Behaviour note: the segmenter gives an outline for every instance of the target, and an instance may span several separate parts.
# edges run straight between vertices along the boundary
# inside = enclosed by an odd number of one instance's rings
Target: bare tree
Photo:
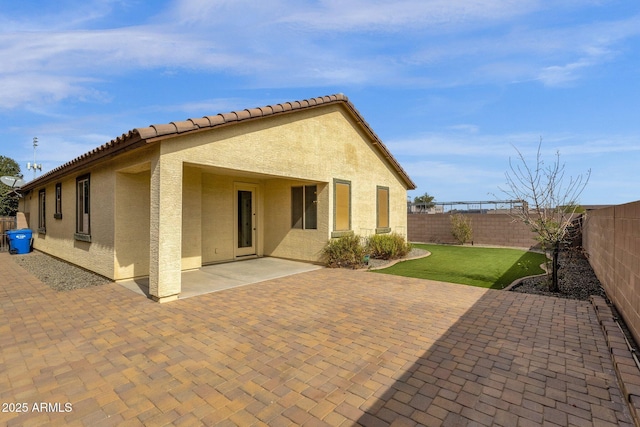
[[[552,279],[550,285],[550,291],[559,292],[558,279],[558,255],[562,243],[568,241],[573,228],[572,223],[577,219],[579,208],[578,199],[589,181],[591,170],[576,177],[565,177],[565,164],[560,162],[560,153],[556,152],[555,159],[551,164],[545,165],[541,152],[542,144],[542,138],[539,143],[534,164],[528,163],[523,154],[516,148],[517,156],[516,160],[509,159],[509,170],[505,173],[507,181],[506,188],[499,189],[510,198],[523,201],[523,206],[521,210],[515,210],[511,215],[530,226],[531,230],[536,233],[544,251],[552,252]]]

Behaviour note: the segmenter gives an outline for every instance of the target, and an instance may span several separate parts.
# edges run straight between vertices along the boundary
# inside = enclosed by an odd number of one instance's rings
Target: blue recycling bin
[[[9,241],[10,254],[26,254],[31,251],[32,229],[20,229],[18,230],[10,230],[6,231]]]

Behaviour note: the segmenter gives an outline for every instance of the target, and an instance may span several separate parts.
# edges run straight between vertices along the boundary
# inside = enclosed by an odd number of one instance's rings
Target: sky
[[[539,143],[546,167],[554,163],[558,154],[567,179],[590,176],[578,201],[583,204],[619,204],[640,200],[640,2],[625,0],[367,0],[171,0],[167,1],[123,0],[0,0],[0,154],[17,160],[27,181],[35,176],[26,164],[34,159],[33,138],[37,136],[36,162],[43,164],[38,176],[135,128],[236,110],[339,93],[345,94],[419,187],[408,194],[411,198],[428,192],[439,202],[497,200],[508,198],[505,174],[520,152],[532,167]]]

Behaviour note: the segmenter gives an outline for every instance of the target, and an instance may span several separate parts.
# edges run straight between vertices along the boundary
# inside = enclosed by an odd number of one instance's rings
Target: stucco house
[[[208,264],[266,256],[318,262],[323,247],[329,239],[351,231],[360,234],[397,232],[406,236],[407,211],[406,192],[416,186],[346,96],[339,94],[135,129],[47,173],[23,186],[20,209],[28,216],[35,248],[115,280],[149,276],[149,296],[160,302],[176,299],[181,291],[181,272]]]

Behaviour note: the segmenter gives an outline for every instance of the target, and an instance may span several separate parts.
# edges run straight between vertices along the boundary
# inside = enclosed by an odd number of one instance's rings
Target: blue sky
[[[37,159],[45,172],[136,127],[336,93],[345,93],[419,186],[410,196],[428,193],[442,201],[503,199],[504,175],[516,147],[528,158],[534,155],[541,137],[544,157],[550,162],[557,150],[569,176],[591,172],[591,178],[579,201],[585,204],[615,204],[640,200],[640,2],[624,0],[399,0],[395,1],[361,0],[228,0],[96,0],[20,1],[0,0],[0,154],[19,161],[26,179],[34,178],[25,163],[33,160],[33,137],[38,136]]]

